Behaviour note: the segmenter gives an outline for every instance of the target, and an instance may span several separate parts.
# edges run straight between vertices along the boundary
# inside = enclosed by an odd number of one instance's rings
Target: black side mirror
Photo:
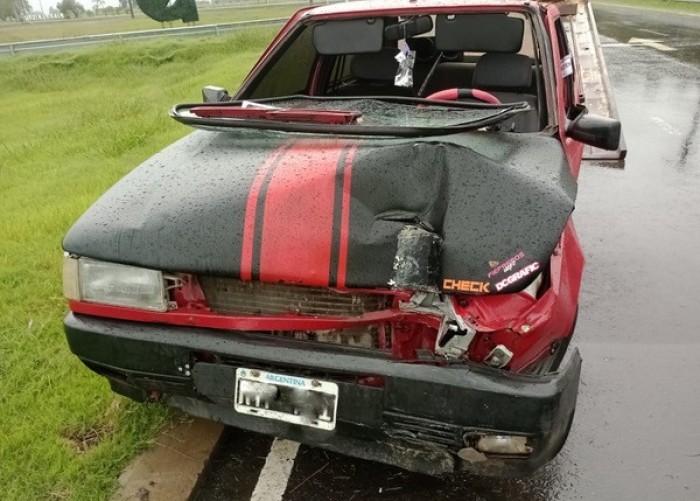
[[[213,103],[229,101],[232,99],[229,95],[228,90],[222,87],[209,85],[202,88],[203,102],[208,103]]]
[[[566,132],[567,136],[588,145],[607,150],[617,150],[619,146],[621,133],[621,124],[618,120],[589,113],[585,107],[577,106],[575,117],[569,122]]]

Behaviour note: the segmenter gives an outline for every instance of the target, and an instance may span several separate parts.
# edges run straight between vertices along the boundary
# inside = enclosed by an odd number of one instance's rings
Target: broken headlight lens
[[[138,267],[107,262],[86,258],[75,258],[67,256],[64,259],[64,294],[69,299],[102,304],[163,312],[168,310],[168,300],[163,276],[160,271]]]

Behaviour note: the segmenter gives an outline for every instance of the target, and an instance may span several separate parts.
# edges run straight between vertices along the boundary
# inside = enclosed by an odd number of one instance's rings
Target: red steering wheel
[[[500,100],[497,97],[490,93],[479,89],[459,88],[449,88],[451,89],[445,89],[434,93],[426,97],[426,99],[453,101],[465,98],[471,98],[479,100],[486,103],[495,104],[501,104]]]

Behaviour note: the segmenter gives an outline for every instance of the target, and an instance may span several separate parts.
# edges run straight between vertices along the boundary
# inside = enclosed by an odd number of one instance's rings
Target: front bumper
[[[268,334],[218,331],[109,320],[70,313],[64,321],[69,347],[89,368],[108,378],[113,390],[137,400],[145,400],[160,394],[167,403],[188,413],[245,429],[290,439],[357,457],[396,465],[409,470],[435,475],[450,473],[463,469],[482,474],[504,476],[528,473],[552,459],[564,444],[573,418],[581,368],[581,358],[576,350],[566,367],[556,374],[533,377],[465,364],[442,366],[396,362],[380,353],[282,339]],[[337,424],[333,432],[237,413],[233,405],[235,372],[239,366],[333,381],[339,385]],[[487,434],[527,436],[533,448],[532,454],[522,457],[475,454],[456,454],[465,447],[464,438]],[[384,378],[383,388],[359,385],[356,378],[370,375]]]

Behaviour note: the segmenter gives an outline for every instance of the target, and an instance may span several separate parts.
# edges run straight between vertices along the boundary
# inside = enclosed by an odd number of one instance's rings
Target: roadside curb
[[[119,478],[119,486],[110,501],[187,501],[195,487],[223,430],[223,425],[202,419],[194,419],[168,427],[160,432],[155,441],[154,446],[138,457],[123,471]]]

